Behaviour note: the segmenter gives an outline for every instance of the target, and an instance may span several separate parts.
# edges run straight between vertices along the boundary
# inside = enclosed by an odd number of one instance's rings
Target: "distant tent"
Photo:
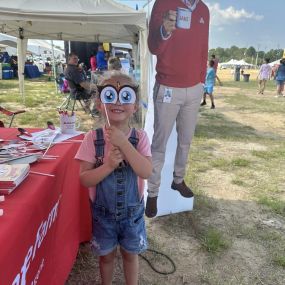
[[[243,59],[238,61],[237,62],[236,64],[241,66],[242,67],[252,67],[255,65],[245,62]]]
[[[46,41],[44,40],[40,40],[30,39],[28,40],[27,51],[32,54],[40,56],[47,53],[51,54],[52,50],[52,45]],[[18,38],[9,36],[2,34],[0,34],[0,44],[6,46],[6,50],[9,54],[10,55],[16,55],[17,53],[17,39]],[[64,56],[64,51],[57,48],[54,48],[55,57],[58,57],[63,58]]]
[[[280,64],[280,60],[282,59],[279,59],[270,63],[268,64],[272,67],[276,65]]]
[[[243,60],[239,60],[231,59],[230,61],[221,63],[219,64],[220,68],[232,68],[236,66],[245,67],[252,67],[255,65],[246,62],[242,59]]]
[[[230,61],[221,63],[219,65],[220,68],[230,68],[235,66],[238,65],[238,63],[237,65],[238,60],[232,59]]]

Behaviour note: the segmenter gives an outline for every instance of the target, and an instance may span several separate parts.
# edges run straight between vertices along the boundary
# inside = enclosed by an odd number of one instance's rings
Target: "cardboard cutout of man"
[[[149,49],[151,53],[157,56],[156,75],[156,81],[153,94],[154,108],[154,133],[152,142],[153,168],[152,176],[148,179],[148,194],[145,213],[147,217],[154,217],[157,213],[157,200],[161,178],[161,171],[164,164],[166,144],[176,121],[177,139],[177,146],[174,166],[173,181],[171,185],[172,189],[178,191],[184,197],[193,197],[193,193],[189,187],[185,184],[184,179],[185,171],[191,142],[195,129],[199,107],[203,93],[203,84],[205,79],[208,53],[209,15],[208,7],[201,1],[197,0],[156,0],[152,12],[150,22],[148,42]]]

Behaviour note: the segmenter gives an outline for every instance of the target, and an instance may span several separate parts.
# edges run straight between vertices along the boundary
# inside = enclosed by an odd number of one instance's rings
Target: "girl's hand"
[[[123,160],[123,157],[121,152],[118,147],[112,146],[106,158],[106,162],[105,163],[109,165],[112,169],[116,169]]]
[[[106,137],[107,141],[111,143],[112,145],[120,148],[123,145],[127,142],[128,142],[128,138],[126,136],[122,131],[117,128],[113,126],[111,126],[106,128]]]

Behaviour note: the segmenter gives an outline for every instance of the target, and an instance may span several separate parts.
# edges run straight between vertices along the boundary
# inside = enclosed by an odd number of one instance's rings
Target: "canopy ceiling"
[[[16,0],[10,1],[4,0],[0,0],[0,33],[3,33],[19,37],[19,28],[23,28],[23,37],[31,39],[41,39],[64,40],[98,42],[124,42],[137,43],[139,31],[146,29],[146,16],[144,12],[140,11],[136,11],[128,7],[109,0],[51,0],[47,1],[39,0]]]

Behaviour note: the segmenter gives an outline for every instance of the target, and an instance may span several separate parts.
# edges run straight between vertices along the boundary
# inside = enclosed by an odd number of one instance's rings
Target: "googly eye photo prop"
[[[102,103],[105,104],[116,104],[118,97],[117,92],[115,88],[111,86],[106,86],[105,89],[104,87],[100,93],[100,98]]]
[[[124,87],[120,90],[119,95],[119,100],[121,104],[134,104],[136,101],[136,95],[135,90],[130,87]]]

